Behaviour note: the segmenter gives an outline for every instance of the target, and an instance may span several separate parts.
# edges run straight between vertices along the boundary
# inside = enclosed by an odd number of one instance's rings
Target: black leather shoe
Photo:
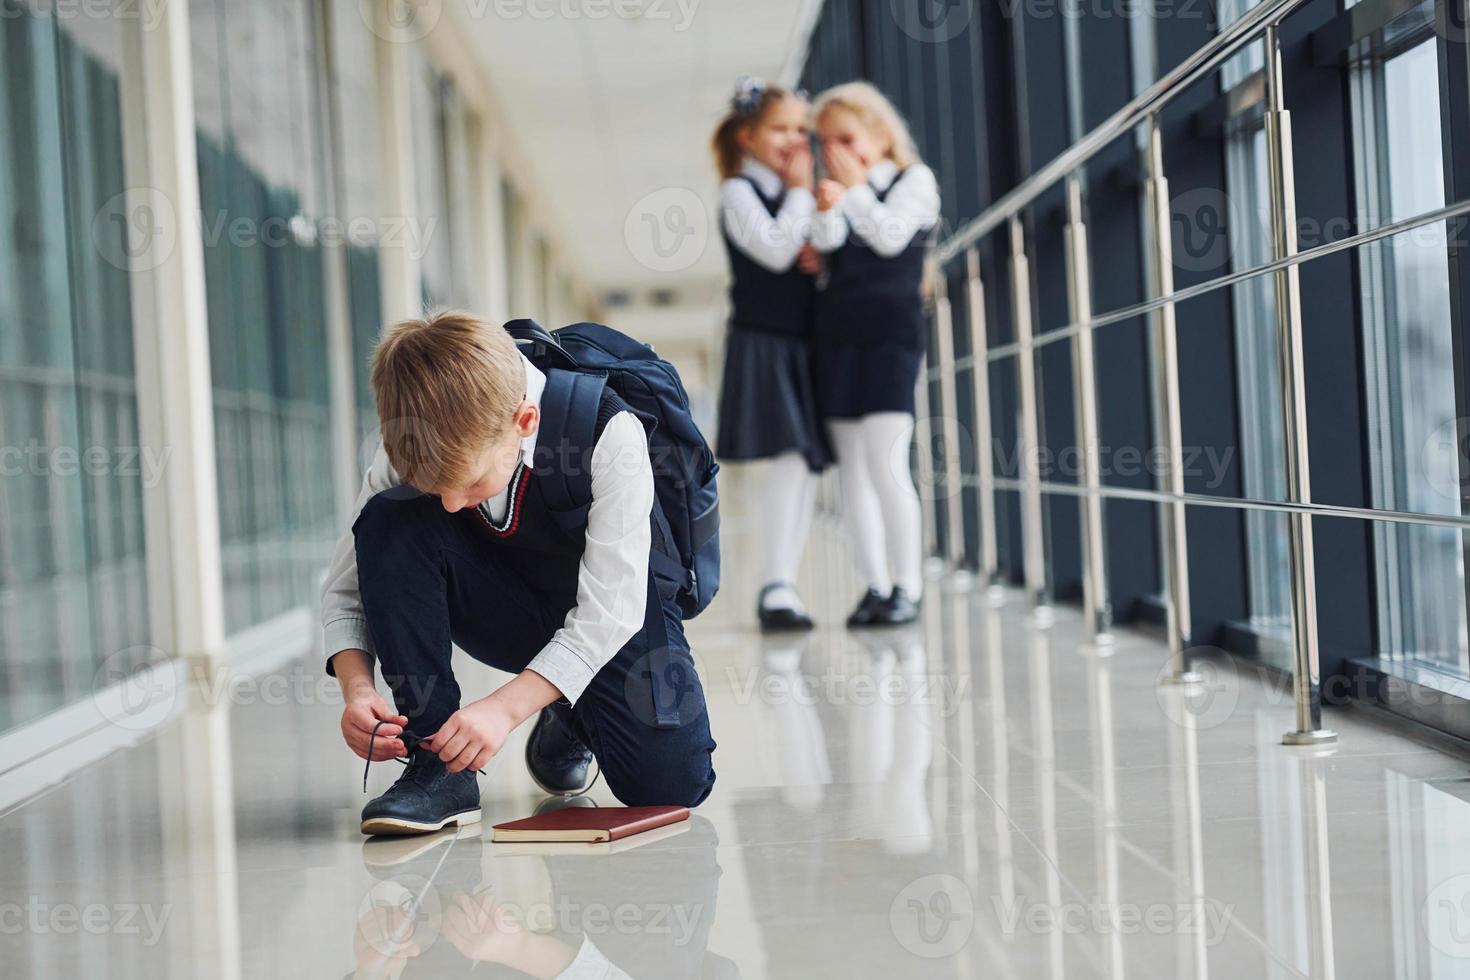
[[[813,620],[806,613],[787,607],[766,607],[765,598],[772,590],[783,587],[786,583],[771,583],[762,588],[758,601],[757,613],[761,632],[792,632],[810,630],[814,628]]]
[[[562,713],[570,709],[558,704],[543,708],[528,739],[526,747],[526,763],[533,781],[546,793],[558,796],[565,796],[582,792],[589,786],[588,771],[593,758],[592,752],[579,739]]]
[[[362,811],[361,830],[367,835],[429,833],[446,827],[472,824],[481,821],[480,795],[476,774],[467,770],[452,774],[437,756],[425,749],[410,747],[411,759],[399,779],[384,793],[367,804]]]
[[[852,627],[866,627],[886,624],[880,619],[884,615],[887,599],[877,591],[870,588],[861,600],[856,608],[847,620],[847,626]]]
[[[884,625],[901,625],[911,623],[917,620],[919,613],[919,603],[912,598],[900,587],[895,587],[885,602],[879,617],[879,624]]]

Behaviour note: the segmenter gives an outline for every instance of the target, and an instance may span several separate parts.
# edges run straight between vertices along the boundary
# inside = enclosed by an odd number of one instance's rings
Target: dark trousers
[[[451,669],[451,642],[485,664],[513,673],[521,672],[561,626],[575,596],[575,581],[560,598],[533,591],[485,538],[473,512],[447,513],[436,496],[422,495],[406,498],[393,491],[370,499],[354,526],[360,594],[381,670],[411,731],[430,736],[461,706],[461,692]],[[612,793],[626,805],[697,805],[710,793],[715,777],[711,762],[714,748],[702,688],[692,662],[679,611],[670,598],[660,601],[664,629],[643,627],[598,673],[571,709],[561,703],[561,713],[593,753]],[[675,719],[655,712],[655,696],[677,707]]]

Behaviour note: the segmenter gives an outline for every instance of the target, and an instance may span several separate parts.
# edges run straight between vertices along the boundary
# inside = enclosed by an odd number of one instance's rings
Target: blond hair
[[[779,85],[763,86],[755,105],[744,109],[732,106],[721,120],[711,138],[711,148],[721,180],[739,176],[746,153],[738,141],[741,132],[754,130],[772,109],[786,99],[793,98],[804,101],[803,97]]]
[[[824,114],[834,108],[844,109],[854,114],[862,125],[873,132],[886,136],[890,143],[888,157],[901,169],[921,162],[915,143],[903,118],[889,100],[873,85],[864,81],[854,81],[835,86],[822,93],[816,101],[813,116],[819,123]]]
[[[466,312],[442,311],[390,325],[376,345],[371,356],[371,386],[377,404],[384,450],[402,482],[428,492],[467,485],[475,479],[472,469],[487,447],[503,436],[526,392],[526,375],[518,349],[506,330]]]

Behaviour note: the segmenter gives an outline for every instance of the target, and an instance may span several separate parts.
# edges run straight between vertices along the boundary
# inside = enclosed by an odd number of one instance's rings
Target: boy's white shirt
[[[867,182],[848,189],[835,207],[816,213],[812,221],[811,241],[817,250],[829,254],[844,245],[850,230],[882,258],[894,258],[908,247],[916,234],[936,225],[940,214],[940,198],[936,179],[931,169],[918,162],[902,171],[903,180],[880,202],[876,193],[892,186],[901,172],[893,161],[884,158],[869,169]]]
[[[585,548],[580,561],[576,604],[567,614],[563,625],[527,666],[555,685],[569,702],[575,703],[598,671],[643,627],[646,611],[651,512],[655,493],[646,433],[640,420],[625,410],[609,420],[591,453],[592,500],[588,513]],[[337,543],[322,593],[324,649],[327,660],[344,649],[361,649],[376,657],[359,594],[354,535],[350,527]],[[380,445],[366,474],[354,508],[353,521],[373,495],[402,484]],[[522,356],[527,375],[527,400],[538,405],[547,380],[543,373]],[[487,517],[499,525],[508,511],[510,487],[480,505]],[[531,460],[537,437],[536,432],[521,441],[522,460]]]
[[[801,249],[809,237],[816,202],[809,190],[797,187],[789,188],[776,215],[772,216],[751,184],[752,180],[768,199],[782,194],[783,181],[775,171],[753,159],[746,159],[741,172],[750,179],[731,178],[724,181],[720,189],[721,216],[724,228],[733,244],[754,261],[773,272],[782,273],[794,266]]]

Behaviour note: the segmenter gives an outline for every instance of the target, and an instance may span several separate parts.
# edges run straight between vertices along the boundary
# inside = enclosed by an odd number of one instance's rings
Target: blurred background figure
[[[817,190],[817,215],[813,223],[813,244],[828,266],[818,303],[815,357],[818,407],[835,447],[842,493],[842,518],[868,590],[848,619],[849,626],[892,626],[916,620],[923,586],[920,504],[913,483],[910,458],[919,377],[927,330],[921,287],[929,235],[939,219],[940,199],[934,173],[920,161],[907,126],[889,101],[871,84],[855,82],[835,87],[819,96],[814,114],[826,173]]]
[[[814,172],[808,125],[809,107],[804,97],[745,75],[737,82],[729,110],[715,131],[712,146],[720,176],[720,222],[731,271],[729,334],[726,339],[716,452],[723,461],[767,460],[758,502],[765,561],[757,611],[761,628],[771,631],[808,630],[814,625],[796,588],[797,573],[816,499],[816,478],[830,458],[816,408],[809,342],[817,294],[815,255],[810,247]]]

